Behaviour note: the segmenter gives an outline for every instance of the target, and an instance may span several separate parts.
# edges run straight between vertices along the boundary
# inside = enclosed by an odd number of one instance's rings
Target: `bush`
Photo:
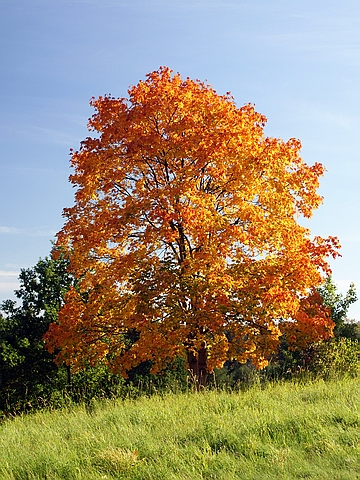
[[[303,359],[305,370],[314,374],[318,377],[325,378],[323,379],[338,377],[347,374],[351,376],[356,376],[359,372],[359,344],[357,340],[353,340],[346,338],[339,338],[320,342],[313,345],[307,351],[303,353]]]

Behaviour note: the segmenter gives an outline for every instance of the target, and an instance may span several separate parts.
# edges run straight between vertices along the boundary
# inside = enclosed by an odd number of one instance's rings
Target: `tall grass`
[[[324,382],[269,384],[264,388],[254,387],[244,392],[207,391],[200,393],[188,393],[157,395],[124,400],[93,402],[88,405],[76,406],[56,411],[45,411],[8,420],[0,425],[0,479],[95,480],[105,479],[172,480],[220,479],[225,480],[300,479],[347,480],[360,478],[358,442],[359,380],[346,379]]]

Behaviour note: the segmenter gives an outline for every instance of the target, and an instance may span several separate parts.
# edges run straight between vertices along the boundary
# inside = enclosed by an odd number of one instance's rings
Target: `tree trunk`
[[[207,351],[205,342],[198,351],[196,355],[192,350],[188,350],[188,360],[189,370],[197,390],[200,390],[206,387],[207,373]]]

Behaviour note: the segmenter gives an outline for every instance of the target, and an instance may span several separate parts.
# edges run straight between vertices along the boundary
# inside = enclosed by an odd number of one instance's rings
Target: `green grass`
[[[8,420],[0,425],[0,479],[95,480],[105,479],[172,480],[220,479],[224,480],[307,479],[347,480],[360,478],[358,441],[359,425],[359,382],[356,378],[329,382],[319,381],[303,385],[292,383],[269,385],[263,389],[255,387],[245,392],[228,393],[220,391],[144,397],[132,400],[95,402],[88,406],[76,407],[50,412],[45,411]]]

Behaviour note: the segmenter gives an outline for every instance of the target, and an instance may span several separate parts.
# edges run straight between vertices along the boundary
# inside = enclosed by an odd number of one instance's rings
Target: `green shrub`
[[[303,354],[303,358],[306,370],[323,379],[337,377],[346,374],[352,376],[356,376],[359,372],[359,344],[357,340],[353,340],[346,338],[340,338],[319,342],[315,344]]]

